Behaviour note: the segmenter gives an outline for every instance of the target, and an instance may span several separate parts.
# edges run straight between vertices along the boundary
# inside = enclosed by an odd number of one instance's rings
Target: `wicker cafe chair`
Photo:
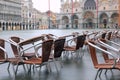
[[[5,42],[7,42],[3,39],[0,39],[0,64],[7,62],[8,56],[8,55],[5,49]]]
[[[19,53],[17,45],[18,45],[18,43],[22,41],[23,40],[25,40],[21,38],[16,36],[13,36],[9,38],[9,40],[11,43],[11,47],[13,52],[16,58],[17,57],[19,56],[18,52]]]
[[[14,58],[11,60],[8,61],[13,65],[13,69],[15,70],[15,74],[17,74],[18,67],[19,65],[30,64],[30,67],[29,72],[31,69],[31,65],[36,66],[37,65],[41,66],[45,63],[47,63],[50,55],[51,49],[52,43],[53,45],[53,40],[46,40],[48,41],[44,41],[41,43],[39,43],[36,44],[25,49],[24,49],[21,51],[19,52],[21,53],[32,48],[36,46],[38,47],[39,45],[41,47],[38,48],[43,48],[42,49],[42,56],[40,58],[36,57],[28,58],[30,59],[24,60],[20,55],[18,59],[14,59]],[[25,41],[25,42],[20,43],[20,45],[24,45],[28,43],[28,42]],[[14,65],[16,65],[16,70],[14,69]],[[29,42],[32,41],[30,38]],[[41,46],[41,44],[42,44],[42,47]],[[37,49],[38,49],[37,47],[36,50]]]
[[[58,39],[59,37],[55,35],[51,34],[47,34],[46,37],[48,39]]]
[[[100,47],[105,50],[109,50],[107,49],[114,51],[114,54],[119,54],[119,49],[116,48],[108,44],[107,45],[107,40],[103,39],[98,39],[99,45],[102,45]],[[103,54],[103,57],[106,63],[114,63],[114,59],[110,58],[111,57],[107,54]],[[104,53],[104,52],[103,51],[103,53]],[[120,64],[120,63],[119,62],[119,64]]]
[[[112,31],[111,31],[107,33],[106,38],[107,40],[111,40],[112,36]]]
[[[34,57],[27,60],[24,60],[24,64],[34,65],[32,66],[36,67],[40,66],[41,68],[41,66],[47,64],[45,65],[49,67],[48,68],[50,71],[49,60],[50,55],[53,42],[53,40],[49,40],[51,39],[44,41],[42,43],[42,47],[41,46],[41,45],[36,48],[37,52],[36,50],[37,53],[39,49],[42,48],[42,52],[42,53],[41,57]],[[30,69],[31,71],[31,68]]]
[[[8,69],[10,68],[10,64],[14,65],[13,66],[13,68],[15,71],[14,66],[16,66],[17,65],[15,73],[17,72],[18,66],[18,65],[22,65],[25,66],[23,65],[24,63],[20,62],[24,60],[22,59],[26,59],[25,57],[28,57],[26,58],[28,59],[33,57],[33,56],[36,57],[37,55],[38,54],[34,51],[35,52],[31,51],[34,52],[32,54],[34,55],[32,56],[31,56],[30,52],[31,53],[29,50],[30,53],[29,54],[24,52],[27,51],[26,49],[25,51],[23,50],[30,47],[23,48],[24,46],[35,43],[35,42],[37,42],[42,41],[40,40],[44,37],[40,36],[36,36],[38,37],[35,37],[25,40],[19,42],[19,38],[17,37],[10,37],[13,39],[10,40],[11,44],[11,47],[15,56],[9,59],[8,62],[9,62]],[[37,44],[32,45],[29,46],[34,46],[30,48],[31,50],[31,48],[34,49],[35,49],[35,46],[34,45],[36,45]],[[28,55],[27,56],[23,56],[24,53]],[[15,43],[18,42],[20,43]],[[14,42],[15,41],[17,42]]]
[[[11,43],[11,47],[13,52],[15,56],[15,57],[19,56],[19,49],[23,49],[23,47],[18,45],[20,44],[18,43],[22,43],[20,42],[25,41],[21,38],[16,36],[12,36],[12,38],[11,36],[9,40]],[[22,57],[28,58],[35,57],[35,52],[23,52]],[[36,38],[38,38],[39,41],[40,39],[43,40],[43,37],[41,36],[39,36],[34,38],[38,39]],[[31,39],[33,40],[30,44],[34,44],[33,45],[35,44],[33,43],[37,41],[34,41],[36,39]],[[29,42],[29,41],[28,40],[28,42]]]
[[[74,39],[76,38],[76,44],[72,45],[65,46],[64,49],[65,52],[69,52],[70,51],[72,53],[76,53],[76,56],[79,58],[83,56],[80,55],[80,51],[81,51],[85,41],[86,37],[86,35],[80,35],[76,37]],[[68,39],[68,41],[69,41],[69,40]]]
[[[53,52],[52,50],[53,54],[52,52],[50,56],[50,62],[52,60],[54,62],[57,72],[58,70],[56,61],[60,61],[61,67],[62,65],[61,56],[62,54],[65,42],[65,38],[61,38],[63,37],[60,38],[55,40],[53,46]]]
[[[97,45],[96,44],[94,41],[87,41],[87,42],[89,46],[90,55],[95,69],[98,69],[95,79],[96,80],[99,73],[99,77],[101,75],[102,71],[103,70],[107,70],[118,69],[119,70],[120,69],[120,65],[117,64],[117,61],[120,59],[118,58],[111,53],[101,48]],[[97,55],[97,51],[99,50],[104,54],[108,54],[110,56],[114,59],[114,63],[113,64],[109,64],[105,62],[103,63],[99,63]],[[97,49],[97,50],[96,51],[96,49]],[[103,52],[104,52],[105,53],[103,53]]]

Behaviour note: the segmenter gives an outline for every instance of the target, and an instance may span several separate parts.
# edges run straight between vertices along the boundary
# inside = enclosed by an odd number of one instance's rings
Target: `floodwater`
[[[45,30],[30,30],[16,31],[4,31],[0,32],[0,38],[5,38],[6,39],[10,37],[11,36],[19,36],[24,38],[24,39],[33,37],[38,36],[40,36],[42,34],[46,34],[50,33],[58,36],[62,36],[70,34],[73,32],[80,32],[89,30],[90,31],[98,31],[99,29],[94,30],[96,29],[89,29],[91,30],[87,29],[80,29],[82,30],[78,29],[47,29]]]
[[[84,52],[84,56],[80,59],[78,61],[74,60],[70,57],[63,59],[63,67],[61,68],[59,64],[57,65],[59,70],[58,72],[57,72],[53,63],[51,63],[51,66],[52,72],[48,73],[45,67],[42,68],[40,72],[39,70],[31,71],[29,74],[27,70],[22,67],[24,66],[19,66],[17,74],[15,76],[12,66],[10,66],[10,70],[7,70],[8,63],[2,64],[0,66],[0,80],[95,80],[96,73],[97,71],[94,67],[91,60],[90,56],[87,49]],[[40,36],[41,34],[45,34],[50,33],[58,36],[62,36],[70,34],[73,32],[80,32],[88,30],[86,29],[82,30],[76,29],[70,29],[66,30],[62,29],[58,30],[53,29],[55,30],[34,30],[18,31],[6,31],[0,32],[0,38],[6,39],[6,40],[11,36],[17,36],[21,37],[25,39],[31,38],[36,36]],[[99,80],[120,80],[120,72],[117,70],[113,70],[112,72],[110,71],[109,70],[105,76],[104,71],[101,76],[96,79]],[[11,56],[10,46],[7,43],[6,49],[9,54],[7,55]],[[101,29],[99,29],[92,29],[89,31],[97,31]],[[102,59],[101,56],[102,55],[99,55],[100,59]]]

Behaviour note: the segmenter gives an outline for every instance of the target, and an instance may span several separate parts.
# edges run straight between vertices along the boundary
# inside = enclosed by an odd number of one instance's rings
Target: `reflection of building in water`
[[[19,29],[21,25],[21,18],[22,20],[21,15],[21,0],[0,0],[0,29],[3,30],[8,30]]]
[[[49,19],[48,20],[48,24],[50,24],[50,27],[48,28],[56,28],[56,23],[57,25],[56,18],[56,13],[55,13],[51,11],[47,11],[46,13]]]
[[[118,8],[119,10],[119,6],[118,1],[120,0],[73,0],[73,3],[72,0],[61,0],[61,7],[60,12],[61,10],[60,14],[57,14],[57,23],[59,28],[98,28],[96,27],[103,28],[108,27],[108,26],[112,28],[113,26],[114,28],[114,25],[118,24],[118,19],[119,13]]]

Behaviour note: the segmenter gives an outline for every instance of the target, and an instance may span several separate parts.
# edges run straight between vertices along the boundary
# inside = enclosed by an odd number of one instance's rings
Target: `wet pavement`
[[[2,64],[0,66],[0,80],[95,80],[96,72],[97,74],[97,69],[95,69],[92,63],[92,61],[88,52],[86,48],[85,51],[84,55],[81,59],[77,60],[76,59],[72,59],[71,56],[67,57],[68,58],[64,57],[62,59],[63,67],[61,68],[59,64],[57,64],[59,71],[57,72],[55,68],[55,65],[52,63],[50,63],[51,69],[52,71],[50,72],[49,73],[45,66],[44,68],[44,65],[40,71],[38,67],[37,70],[33,71],[32,71],[28,73],[28,68],[24,69],[22,65],[20,66],[19,66],[17,74],[15,75],[13,70],[12,65],[8,71],[7,69],[8,63]],[[111,70],[113,71],[108,71],[106,75],[104,74],[104,70],[101,76],[96,79],[99,80],[120,80],[120,71],[118,70]],[[101,54],[98,54],[99,59],[102,60],[102,58]],[[9,35],[5,37],[8,38],[8,36],[12,36],[9,34]],[[24,38],[25,36],[26,35],[28,34],[24,34]],[[7,50],[8,48],[10,46],[7,46]],[[20,35],[23,36],[23,33]],[[3,37],[3,34],[2,35]]]
[[[21,66],[19,66],[17,74],[15,76],[12,66],[11,66],[10,70],[7,70],[8,63],[7,63],[0,65],[0,80],[95,80],[96,73],[97,71],[94,67],[93,65],[89,54],[88,51],[85,51],[85,53],[83,57],[82,58],[82,59],[77,60],[70,58],[72,57],[67,58],[63,58],[62,63],[63,63],[63,67],[61,68],[59,64],[57,64],[59,71],[57,72],[53,63],[50,64],[51,66],[52,71],[50,72],[49,73],[45,66],[44,65],[40,71],[38,67],[37,70],[33,71],[33,70],[30,72],[29,73],[27,68],[26,71],[21,64]],[[106,75],[104,73],[104,71],[101,76],[96,79],[99,80],[120,80],[120,72],[118,70],[114,70],[111,72],[112,71],[108,71]],[[97,55],[99,56],[99,60],[100,58],[102,59],[101,55]]]

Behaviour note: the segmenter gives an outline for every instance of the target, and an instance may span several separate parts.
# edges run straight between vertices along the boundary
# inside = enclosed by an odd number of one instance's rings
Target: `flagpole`
[[[118,22],[118,26],[120,29],[120,0],[119,1],[119,7],[118,11],[119,9],[119,15]]]
[[[74,14],[73,9],[74,5],[73,4],[73,0],[71,0],[72,4],[72,29],[73,27],[73,12]]]
[[[73,0],[72,1],[72,17],[73,15],[73,9],[74,5],[73,4]]]
[[[49,23],[48,27],[50,30],[50,0],[48,0],[48,6],[49,10],[48,13],[49,19]]]
[[[96,7],[97,19],[97,29],[98,27],[98,0],[96,0]]]

